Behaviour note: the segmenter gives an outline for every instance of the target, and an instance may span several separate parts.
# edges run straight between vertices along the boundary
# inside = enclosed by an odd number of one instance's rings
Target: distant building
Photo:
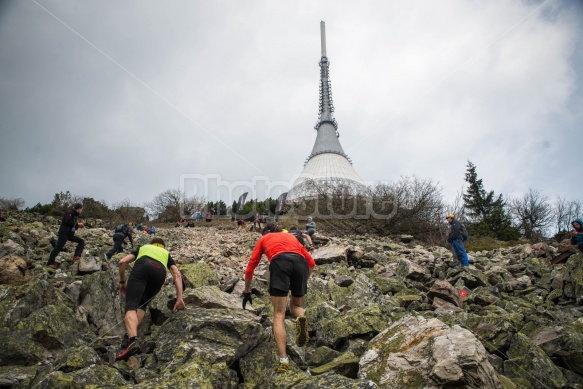
[[[317,132],[316,140],[311,153],[306,159],[302,173],[295,181],[287,196],[288,201],[311,196],[310,184],[336,186],[342,185],[354,193],[361,193],[366,189],[361,178],[355,171],[349,158],[345,153],[339,141],[338,125],[333,115],[334,109],[331,91],[331,82],[329,76],[329,63],[326,53],[325,23],[321,21],[321,47],[322,55],[319,63],[320,69],[320,81],[319,112],[318,119],[314,128]]]

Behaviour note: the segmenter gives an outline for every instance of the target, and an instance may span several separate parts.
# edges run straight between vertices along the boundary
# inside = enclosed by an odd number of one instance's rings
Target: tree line
[[[472,236],[481,236],[503,241],[512,241],[522,238],[534,241],[550,238],[561,240],[567,237],[571,228],[571,221],[583,215],[583,205],[581,200],[559,196],[553,201],[539,190],[530,188],[524,195],[506,198],[492,190],[486,190],[483,181],[478,175],[476,166],[468,160],[464,188],[452,202],[446,202],[438,182],[413,176],[402,177],[396,182],[373,184],[364,190],[342,183],[323,183],[307,180],[305,186],[305,199],[284,205],[282,213],[301,217],[314,216],[337,226],[342,223],[361,230],[363,226],[379,233],[423,235],[424,240],[435,242],[443,240],[443,228],[445,215],[451,212],[465,224]],[[169,189],[155,196],[153,200],[143,205],[134,204],[128,200],[110,205],[89,197],[73,195],[69,191],[56,193],[52,202],[24,208],[24,199],[0,198],[0,210],[17,210],[59,216],[76,202],[84,204],[84,217],[101,219],[112,224],[124,221],[143,222],[149,220],[172,222],[186,218],[193,218],[197,212],[204,218],[208,211],[215,217],[240,217],[252,219],[255,214],[275,215],[278,199],[268,198],[264,200],[250,199],[240,208],[236,200],[229,206],[222,200],[214,202],[200,196],[187,196],[181,189]]]

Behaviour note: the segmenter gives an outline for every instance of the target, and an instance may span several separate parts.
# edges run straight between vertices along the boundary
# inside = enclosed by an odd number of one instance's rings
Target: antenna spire
[[[321,38],[321,55],[322,57],[326,57],[326,41],[325,26],[325,22],[323,21],[320,22]]]

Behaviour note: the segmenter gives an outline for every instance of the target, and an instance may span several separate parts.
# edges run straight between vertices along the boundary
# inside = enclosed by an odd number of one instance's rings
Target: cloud
[[[16,2],[4,2],[0,30],[0,134],[0,178],[3,183],[0,196],[25,198],[28,205],[49,202],[55,193],[68,190],[112,203],[128,198],[137,202],[147,201],[164,190],[178,187],[182,174],[220,174],[226,181],[249,180],[258,175],[287,182],[300,172],[316,137],[313,127],[317,117],[320,48],[319,21],[325,19],[333,96],[341,143],[364,180],[396,180],[402,175],[415,175],[440,182],[449,198],[462,188],[467,159],[475,163],[486,188],[510,195],[536,188],[551,196],[577,197],[583,188],[572,171],[579,162],[577,146],[583,142],[581,103],[583,9],[567,2],[419,2],[413,3],[374,1],[358,4],[351,2],[249,2],[244,5],[227,2],[120,3]]]

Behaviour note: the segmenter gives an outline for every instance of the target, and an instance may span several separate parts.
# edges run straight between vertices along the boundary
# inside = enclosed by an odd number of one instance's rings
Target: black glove
[[[243,294],[244,297],[243,298],[242,307],[244,310],[248,301],[251,305],[252,303],[252,296],[251,292],[246,293],[245,291]]]

